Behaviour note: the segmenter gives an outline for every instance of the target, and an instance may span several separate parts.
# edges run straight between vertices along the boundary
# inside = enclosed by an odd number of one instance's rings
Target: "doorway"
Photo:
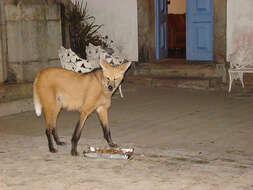
[[[186,59],[186,0],[172,0],[168,1],[168,58],[185,59]]]
[[[181,59],[189,61],[213,61],[213,0],[155,0],[156,12],[156,59],[159,60],[166,58]]]

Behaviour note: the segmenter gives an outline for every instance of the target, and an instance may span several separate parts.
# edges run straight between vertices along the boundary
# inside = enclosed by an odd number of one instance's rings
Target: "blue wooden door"
[[[168,3],[167,5],[168,0],[155,0],[155,6],[156,12],[155,10],[156,16],[156,59],[160,59],[168,57],[168,18],[167,14],[168,16],[167,10],[168,12]]]
[[[213,60],[213,0],[186,0],[186,54],[187,60],[204,60],[208,61]]]

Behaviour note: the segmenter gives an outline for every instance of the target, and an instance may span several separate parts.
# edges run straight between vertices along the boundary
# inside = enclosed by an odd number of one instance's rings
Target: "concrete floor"
[[[106,147],[96,114],[89,116],[78,147],[81,156],[75,157],[70,157],[70,140],[76,123],[78,119],[78,113],[63,111],[58,118],[59,134],[68,145],[58,148],[58,153],[52,154],[48,152],[47,141],[44,132],[44,119],[36,117],[34,111],[0,118],[0,189],[22,190],[41,189],[67,190],[82,189],[137,189],[210,190],[249,190],[253,189],[253,119],[252,115],[253,99],[252,95],[234,94],[228,96],[223,92],[216,92],[200,90],[178,89],[146,88],[137,87],[123,90],[125,98],[121,99],[117,93],[113,98],[112,105],[109,115],[109,119],[113,140],[122,147],[135,147],[135,154],[133,160],[117,160],[91,159],[82,157],[82,151],[89,146]]]

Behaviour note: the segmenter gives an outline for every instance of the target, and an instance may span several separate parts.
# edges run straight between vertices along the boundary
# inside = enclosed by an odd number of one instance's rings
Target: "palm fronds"
[[[90,43],[96,46],[101,45],[105,42],[103,42],[103,38],[99,33],[99,29],[104,25],[99,25],[95,24],[95,17],[91,16],[87,13],[87,1],[85,4],[77,1],[73,6],[68,8],[66,11],[65,15],[66,19],[69,23],[70,27],[70,42],[72,50],[77,53],[78,56],[85,59],[86,57],[85,49],[89,44]]]

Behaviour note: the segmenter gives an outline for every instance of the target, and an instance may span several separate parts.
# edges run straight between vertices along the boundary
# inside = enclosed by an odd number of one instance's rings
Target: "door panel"
[[[168,57],[168,22],[167,17],[168,19],[167,6],[167,0],[157,0],[155,1],[156,23],[156,59],[160,59]]]
[[[213,60],[213,0],[186,0],[186,40],[187,60]]]

